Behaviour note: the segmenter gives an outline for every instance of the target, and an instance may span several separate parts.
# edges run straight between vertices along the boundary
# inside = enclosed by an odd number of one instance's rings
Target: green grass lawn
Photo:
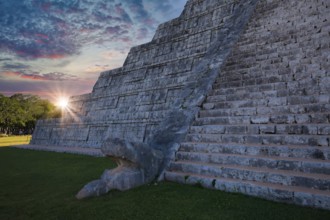
[[[115,166],[108,158],[95,158],[87,156],[83,156],[46,152],[31,151],[6,147],[8,148],[0,148],[0,220],[11,219],[15,220],[24,219],[44,220],[55,219],[63,220],[70,219],[78,220],[83,219],[113,219],[117,220],[124,219],[151,219],[155,220],[162,219],[177,219],[181,220],[188,219],[260,219],[264,220],[273,219],[330,219],[330,211],[319,210],[271,202],[241,195],[203,189],[198,187],[181,185],[173,183],[152,184],[124,192],[112,191],[106,196],[79,201],[74,197],[78,190],[86,183],[99,177],[103,170]]]
[[[19,145],[25,144],[29,144],[29,143],[31,139],[31,135],[26,135],[22,136],[16,136],[4,137],[0,137],[0,147],[8,146]]]

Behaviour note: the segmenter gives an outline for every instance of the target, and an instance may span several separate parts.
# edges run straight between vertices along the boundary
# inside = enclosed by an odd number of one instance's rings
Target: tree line
[[[56,118],[61,117],[61,111],[56,107],[49,101],[41,98],[35,95],[29,95],[17,94],[7,97],[0,93],[0,133],[9,135],[14,134],[32,134],[33,131],[36,124],[37,120],[41,119],[52,118]]]

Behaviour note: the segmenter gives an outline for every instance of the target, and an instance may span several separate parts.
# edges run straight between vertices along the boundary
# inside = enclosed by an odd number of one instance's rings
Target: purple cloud
[[[25,64],[19,63],[5,63],[1,65],[2,69],[6,70],[17,69],[15,70],[20,69],[25,69],[30,68],[30,66]]]
[[[44,74],[36,72],[31,72],[27,70],[18,70],[16,71],[5,71],[1,72],[2,76],[4,76],[8,78],[14,77],[15,78],[28,80],[45,81],[57,81],[72,80],[77,78],[77,77],[72,75],[58,72],[46,73]]]
[[[76,0],[44,0],[38,1],[28,0],[24,1],[20,0],[0,1],[0,50],[5,51],[23,59],[31,60],[43,58],[50,59],[58,59],[77,54],[79,53],[84,44],[103,43],[114,39],[118,37],[119,41],[126,39],[139,33],[140,40],[151,32],[146,29],[155,30],[157,22],[157,19],[150,10],[150,6],[156,11],[162,10],[163,13],[171,11],[172,7],[169,0],[165,1],[137,0]],[[145,31],[141,32],[144,27]],[[149,5],[149,9],[145,7]]]
[[[135,45],[147,42],[151,38],[158,24],[177,16],[179,12],[173,13],[173,11],[182,10],[181,5],[187,0],[165,0],[161,1],[151,0],[7,0],[0,1],[0,92],[10,92],[6,83],[11,82],[12,90],[20,90],[22,81],[27,79],[27,85],[34,83],[35,89],[39,83],[51,84],[57,82],[61,84],[74,80],[78,82],[83,86],[89,86],[89,89],[82,89],[78,91],[87,91],[91,89],[96,78],[98,69],[112,68],[106,65],[94,65],[105,61],[98,61],[94,59],[88,59],[88,54],[81,54],[87,51],[90,53],[96,51],[100,53],[111,52],[127,54],[129,48]],[[89,69],[85,71],[75,67],[81,62],[88,62]],[[46,69],[48,65],[58,70],[51,72]],[[82,82],[82,76],[90,78],[87,83]],[[63,73],[69,70],[73,75]],[[32,87],[27,91],[33,91]]]

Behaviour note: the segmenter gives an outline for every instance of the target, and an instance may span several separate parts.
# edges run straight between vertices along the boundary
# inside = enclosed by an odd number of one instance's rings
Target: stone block
[[[216,102],[218,103],[214,103],[214,108],[219,109],[223,109],[230,108],[232,107],[232,103],[230,102]],[[206,104],[208,104],[207,102]],[[211,104],[210,102],[209,104]]]
[[[224,134],[226,130],[226,127],[221,125],[216,125],[212,126],[205,126],[205,128],[203,129],[205,133],[210,134]]]
[[[158,91],[153,91],[143,92],[139,93],[137,104],[141,105],[148,104],[165,103],[166,100],[167,90],[156,90]]]
[[[283,142],[284,144],[293,145],[308,145],[309,143],[309,137],[307,136],[290,135],[289,135],[283,138]]]
[[[326,104],[330,103],[330,95],[328,94],[323,94],[325,95],[321,95],[317,97],[318,101],[317,99],[318,103],[324,103]]]
[[[329,122],[329,119],[327,114],[311,114],[310,117],[310,122],[313,123],[321,124],[325,124]]]
[[[275,126],[273,125],[261,125],[263,126],[259,126],[260,135],[261,134],[275,134]]]
[[[324,136],[321,136],[317,137],[312,137],[308,139],[308,144],[312,146],[320,146],[325,147],[329,146],[329,138]]]
[[[228,96],[224,95],[218,95],[216,96],[211,96],[207,97],[207,102],[222,102],[226,101],[226,97]]]
[[[294,193],[290,191],[286,190],[274,189],[270,189],[269,192],[272,199],[273,200],[281,202],[292,202],[294,198]]]
[[[317,135],[318,133],[318,127],[313,125],[305,125],[301,127],[302,131],[302,134],[313,135]]]
[[[256,115],[256,108],[238,108],[240,109],[235,109],[231,110],[231,114],[234,116],[252,116]]]
[[[270,122],[271,121],[272,123],[279,124],[291,124],[295,122],[295,119],[293,115],[277,115],[275,116],[271,116]]]
[[[330,90],[330,77],[323,77],[319,84],[320,88],[321,88],[321,92],[327,95],[328,95],[328,94]]]
[[[322,126],[318,126],[318,134],[321,135],[330,135],[330,126],[328,125],[320,125]]]
[[[292,134],[292,135],[296,134],[298,135],[303,134],[307,134],[312,133],[312,127],[310,128],[305,127],[307,126],[295,125],[288,125],[286,130],[287,130],[287,134]]]
[[[51,136],[52,131],[52,127],[40,127],[42,126],[38,127],[34,130],[32,141],[33,143],[37,140],[49,140],[49,139]]]
[[[288,126],[286,125],[276,125],[276,134],[288,134]]]
[[[247,134],[256,135],[254,134],[259,134],[260,133],[259,126],[257,125],[249,125],[251,126],[247,126],[247,132],[246,130]]]
[[[250,117],[248,116],[238,116],[236,117],[229,117],[225,118],[227,119],[226,121],[227,123],[224,122],[224,124],[250,124]],[[221,123],[220,121],[219,123]]]
[[[283,106],[287,104],[287,98],[285,97],[282,97],[278,98],[269,98],[268,105],[269,106]]]
[[[262,138],[262,144],[266,145],[271,144],[280,144],[284,143],[283,138],[284,137],[278,136],[264,136],[260,137]]]
[[[320,104],[315,104],[313,105],[309,105],[305,107],[306,112],[309,113],[315,113],[324,112],[324,105]]]
[[[242,136],[226,135],[227,136],[222,136],[221,142],[222,141],[224,143],[244,143],[244,137]]]
[[[226,129],[226,133],[229,134],[242,134],[246,133],[247,128],[245,127],[247,126],[227,126]]]
[[[295,118],[296,123],[300,124],[309,123],[310,121],[310,116],[308,115],[296,115],[294,116]]]
[[[211,110],[212,109],[215,107],[214,103],[207,103],[203,104],[203,109],[207,110]]]
[[[248,135],[250,136],[245,136],[244,139],[244,143],[249,144],[261,144],[263,143],[262,138],[261,136],[255,135]]]

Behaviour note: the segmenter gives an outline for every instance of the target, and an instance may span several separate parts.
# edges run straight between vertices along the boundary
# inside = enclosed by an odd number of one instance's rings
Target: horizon
[[[69,0],[65,1],[59,0],[45,0],[41,1],[27,0],[22,1],[18,0],[6,1],[0,0],[0,23],[1,27],[0,34],[0,93],[6,96],[10,96],[16,93],[37,95],[54,103],[61,98],[90,93],[101,72],[121,67],[131,47],[146,43],[152,39],[159,24],[163,23],[179,16],[183,10],[186,0],[166,0],[161,2],[150,0],[116,0],[112,1],[100,0],[91,1],[87,0]]]

